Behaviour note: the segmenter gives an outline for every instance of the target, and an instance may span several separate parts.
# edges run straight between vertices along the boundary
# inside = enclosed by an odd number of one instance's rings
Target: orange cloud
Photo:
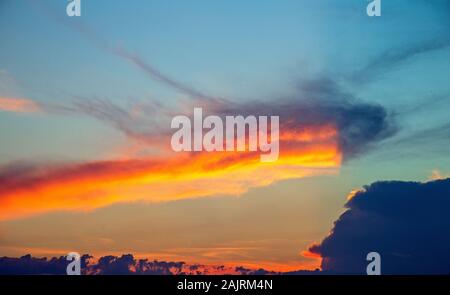
[[[19,98],[0,97],[0,111],[14,112],[27,113],[37,112],[40,111],[40,106],[35,102],[31,100]]]
[[[428,180],[440,180],[450,178],[450,174],[446,173],[442,173],[441,171],[437,170],[433,170],[431,175],[428,178]]]
[[[214,195],[240,195],[252,187],[265,186],[279,180],[335,173],[341,162],[342,154],[339,148],[337,132],[335,128],[328,126],[314,126],[295,131],[288,131],[280,133],[280,158],[275,162],[261,163],[259,152],[223,152],[173,153],[164,157],[153,157],[135,160],[118,160],[66,165],[54,167],[22,169],[14,171],[0,171],[0,220],[23,217],[56,210],[90,210],[116,203],[142,201],[159,202]]]

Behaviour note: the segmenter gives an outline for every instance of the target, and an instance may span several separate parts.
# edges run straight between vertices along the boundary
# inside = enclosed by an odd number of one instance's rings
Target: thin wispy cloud
[[[156,81],[192,98],[198,99],[215,100],[220,98],[205,94],[184,83],[177,80],[164,73],[156,67],[137,54],[131,52],[126,48],[122,46],[115,46],[110,42],[104,38],[92,28],[78,20],[74,21],[69,19],[64,15],[62,15],[54,11],[53,8],[44,3],[33,1],[33,5],[42,11],[51,19],[75,32],[79,33],[94,46],[99,49],[114,55],[140,69],[151,79]]]
[[[401,66],[419,56],[432,53],[441,50],[446,50],[450,49],[450,38],[441,38],[439,39],[435,39],[423,41],[413,44],[408,44],[404,46],[387,50],[373,59],[363,67],[353,73],[348,77],[350,81],[359,84],[364,84],[374,80],[384,74]]]
[[[25,113],[34,113],[39,112],[42,110],[39,104],[38,103],[31,100],[22,98],[0,97],[0,112],[2,111],[6,112]]]

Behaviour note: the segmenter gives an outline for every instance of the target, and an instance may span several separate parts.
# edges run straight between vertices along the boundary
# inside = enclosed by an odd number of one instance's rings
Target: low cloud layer
[[[450,274],[450,219],[448,215],[450,208],[450,179],[444,179],[425,183],[392,181],[388,182],[377,182],[364,188],[353,195],[346,204],[347,211],[340,216],[330,234],[321,243],[310,248],[310,252],[318,254],[322,257],[322,269],[327,272],[338,273],[365,274],[367,265],[366,256],[369,252],[378,252],[381,256],[381,274]]]
[[[96,260],[91,255],[83,255],[81,258],[81,274],[86,275],[180,275],[187,274],[191,275],[210,274],[260,275],[277,273],[262,269],[251,269],[240,266],[226,266],[222,265],[214,266],[198,264],[188,264],[184,262],[156,261],[150,261],[146,259],[139,259],[135,258],[130,254],[119,256],[104,256]],[[65,275],[67,266],[70,262],[64,256],[49,258],[35,258],[30,255],[26,255],[19,258],[0,257],[0,275]]]

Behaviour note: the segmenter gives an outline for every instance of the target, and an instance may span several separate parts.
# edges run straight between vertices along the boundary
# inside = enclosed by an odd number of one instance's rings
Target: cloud
[[[360,102],[350,94],[345,92],[331,79],[319,79],[301,83],[296,97],[277,99],[275,103],[256,101],[243,103],[220,100],[190,100],[178,106],[180,113],[163,106],[152,104],[140,104],[123,107],[105,100],[77,99],[72,106],[64,108],[64,112],[84,113],[110,124],[128,136],[145,143],[145,148],[159,148],[164,152],[133,159],[115,159],[108,161],[96,161],[84,163],[62,163],[58,165],[40,165],[16,162],[0,167],[0,220],[22,217],[58,210],[90,210],[122,202],[148,201],[157,202],[216,195],[235,195],[245,193],[249,188],[264,186],[280,180],[336,173],[342,162],[367,152],[372,145],[394,134],[396,130],[392,117],[381,105]],[[280,117],[280,157],[275,163],[260,164],[258,152],[217,152],[175,153],[170,148],[170,138],[173,131],[169,127],[173,115],[184,114],[191,116],[193,107],[203,106],[205,115],[217,115],[221,117],[241,115],[275,115]]]
[[[330,121],[335,122],[338,130],[340,141],[340,146],[345,159],[353,157],[368,151],[372,145],[382,140],[395,135],[398,130],[394,115],[390,113],[382,106],[378,104],[372,103],[361,102],[351,93],[347,92],[337,83],[333,79],[326,77],[326,78],[304,81],[299,84],[300,94],[302,98],[301,101],[306,101],[307,110],[299,114],[307,113],[311,121]]]
[[[44,10],[49,16],[81,33],[98,47],[125,59],[142,70],[153,79],[189,96],[190,100],[180,103],[178,109],[149,103],[125,107],[106,100],[77,98],[72,105],[65,106],[45,104],[45,110],[68,113],[84,114],[106,122],[130,137],[144,143],[147,149],[158,148],[163,154],[153,154],[134,159],[113,159],[109,161],[96,161],[85,163],[64,163],[52,166],[31,164],[15,163],[0,167],[0,220],[23,217],[58,210],[90,210],[122,202],[148,201],[157,202],[216,195],[234,195],[241,194],[250,188],[264,186],[280,180],[337,173],[342,162],[365,153],[376,143],[394,134],[396,130],[392,115],[380,105],[361,102],[330,78],[299,82],[297,95],[286,98],[274,98],[275,104],[256,101],[242,103],[206,95],[163,74],[137,55],[130,54],[128,50],[114,47],[82,23],[69,21],[56,15],[44,5]],[[280,117],[280,159],[273,164],[260,164],[258,153],[221,152],[211,153],[201,152],[189,154],[172,152],[169,147],[171,134],[170,121],[174,115],[185,114],[190,115],[194,107],[202,107],[206,113],[223,117],[230,115],[275,115]]]
[[[32,275],[36,274],[47,275],[51,275],[66,274],[66,270],[68,263],[67,259],[63,256],[59,257],[54,257],[50,259],[44,258],[35,258],[30,255],[26,255],[19,258],[0,257],[0,275]],[[87,255],[83,255],[80,260],[82,268],[86,268],[87,263],[91,256]]]
[[[370,62],[360,69],[351,74],[349,78],[352,81],[356,83],[363,84],[369,82],[392,69],[393,69],[414,58],[424,54],[440,50],[444,50],[450,48],[450,39],[446,38],[442,38],[438,39],[435,39],[423,41],[413,44],[409,44],[405,46],[398,48],[389,49],[370,61]]]
[[[127,61],[135,66],[141,70],[150,78],[168,86],[173,89],[177,90],[179,92],[198,99],[215,100],[220,98],[213,97],[205,94],[197,90],[190,86],[184,84],[164,74],[153,66],[144,60],[143,58],[136,54],[132,54],[123,48],[113,48],[109,47],[109,51]]]
[[[69,163],[49,166],[24,163],[12,163],[0,168],[0,220],[23,217],[56,210],[90,210],[122,202],[147,201],[156,202],[214,195],[235,195],[243,193],[252,187],[264,186],[283,179],[297,178],[335,173],[340,164],[341,158],[335,132],[327,127],[317,126],[297,131],[299,137],[303,135],[303,139],[292,142],[281,137],[280,145],[281,149],[278,161],[270,163],[261,163],[259,152],[223,152],[173,153],[166,157],[157,155],[143,159],[117,160],[82,163]]]
[[[164,152],[160,154],[152,154],[142,158],[81,163],[65,163],[49,166],[15,162],[0,168],[0,220],[23,217],[56,210],[90,210],[122,202],[148,201],[157,202],[216,195],[239,195],[254,187],[265,186],[281,180],[336,173],[343,161],[364,153],[374,144],[394,133],[395,125],[386,110],[378,105],[359,102],[350,95],[343,93],[335,83],[329,80],[319,80],[300,85],[301,98],[286,98],[270,104],[262,102],[229,103],[211,102],[205,105],[204,114],[215,114],[223,118],[228,115],[276,115],[280,117],[280,158],[274,163],[260,163],[260,152],[217,152],[175,153],[170,148],[170,136],[173,131],[168,128],[173,111],[163,111],[162,118],[157,115],[154,107],[126,109],[111,103],[99,100],[80,102],[75,107],[80,111],[110,123],[129,136],[145,142],[148,147],[160,146]],[[147,118],[160,119],[167,123],[146,129]],[[190,106],[197,102],[190,102],[180,108],[192,112]]]
[[[429,145],[430,142],[434,142],[437,146],[437,143],[443,144],[449,141],[450,123],[444,123],[437,126],[433,126],[429,128],[425,128],[417,130],[406,136],[401,137],[397,138],[393,141],[394,144],[407,146],[408,145]]]
[[[394,115],[390,113],[382,106],[377,104],[361,102],[350,93],[343,91],[339,84],[328,78],[323,78],[299,82],[297,93],[291,97],[281,97],[272,99],[270,103],[258,100],[253,100],[243,103],[223,99],[219,100],[201,100],[195,99],[181,102],[177,105],[170,107],[160,104],[146,102],[136,103],[124,107],[107,100],[101,99],[77,98],[70,110],[74,112],[91,116],[107,123],[121,131],[131,138],[153,145],[163,142],[170,142],[166,139],[171,135],[170,122],[173,116],[183,114],[190,116],[194,107],[202,107],[208,115],[217,115],[221,117],[241,115],[245,116],[252,115],[280,116],[280,130],[289,132],[297,130],[306,130],[312,126],[327,126],[333,128],[337,134],[339,148],[345,160],[366,153],[372,145],[395,134],[397,130]]]
[[[42,11],[46,16],[68,28],[79,33],[93,45],[99,49],[114,55],[140,69],[151,79],[169,87],[179,92],[198,99],[216,100],[221,98],[214,97],[201,92],[165,74],[147,61],[137,54],[131,52],[123,47],[114,46],[94,30],[80,21],[72,22],[67,17],[62,16],[45,3],[32,2],[32,5]]]
[[[41,111],[41,108],[39,104],[33,101],[28,99],[18,98],[4,97],[0,97],[0,111],[23,113],[33,113]]]
[[[85,275],[180,275],[187,274],[191,275],[210,274],[240,274],[251,275],[278,274],[273,272],[263,269],[251,269],[240,266],[235,266],[192,264],[188,264],[184,262],[159,261],[155,260],[151,261],[147,259],[136,259],[132,254],[127,254],[120,256],[104,256],[96,260],[91,255],[85,255],[81,256],[81,273]],[[26,255],[19,258],[0,257],[0,275],[65,275],[68,262],[65,256],[55,257],[49,259],[45,258],[35,258],[30,255]]]
[[[364,188],[352,196],[346,205],[347,211],[342,214],[336,222],[329,236],[324,239],[320,244],[314,245],[308,250],[322,256],[322,269],[327,272],[336,273],[344,273],[365,274],[367,264],[366,257],[367,253],[374,251],[381,255],[381,266],[383,274],[450,274],[450,257],[449,253],[450,245],[450,220],[447,215],[450,208],[450,179],[444,179],[425,183],[393,181],[385,182],[377,182]]]
[[[369,148],[371,143],[388,137],[396,131],[390,114],[380,105],[356,102],[352,94],[343,91],[340,86],[332,78],[317,79],[300,83],[300,92],[294,98],[274,98],[275,104],[265,105],[258,101],[242,104],[233,102],[228,99],[206,94],[163,73],[158,69],[139,55],[132,53],[127,48],[115,46],[90,27],[79,21],[73,22],[55,12],[52,8],[47,5],[33,3],[50,18],[72,30],[78,32],[95,46],[124,60],[140,69],[150,78],[167,86],[180,93],[186,94],[189,98],[188,104],[180,106],[184,109],[188,106],[201,106],[205,107],[214,114],[243,114],[259,115],[271,111],[274,115],[285,116],[288,120],[301,121],[304,125],[318,124],[312,120],[326,120],[325,124],[336,124],[334,128],[338,129],[339,143],[344,158],[349,158],[365,151]],[[63,109],[83,113],[109,123],[131,137],[152,144],[158,144],[171,131],[160,127],[162,122],[167,122],[161,126],[170,126],[170,115],[175,115],[160,104],[147,113],[148,108],[144,110],[141,116],[133,116],[130,111],[105,100],[93,99],[77,99],[73,106],[63,107]],[[368,64],[362,71],[367,72],[379,71],[386,68],[386,59],[390,65],[420,53],[444,47],[448,45],[446,41],[437,41],[416,45],[410,48],[386,53],[381,57]],[[162,109],[167,116],[161,116]],[[147,128],[142,126],[157,126],[152,128]],[[155,118],[151,122],[146,118]],[[362,76],[357,72],[358,77]]]

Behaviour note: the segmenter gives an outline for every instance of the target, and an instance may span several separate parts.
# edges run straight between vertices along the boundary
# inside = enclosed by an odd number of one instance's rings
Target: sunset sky
[[[366,0],[314,1],[206,1],[96,1],[82,0],[82,17],[66,16],[66,0],[29,1],[23,0],[1,0],[0,5],[0,256],[60,256],[75,251],[96,256],[130,254],[151,259],[218,265],[237,265],[281,271],[319,268],[321,257],[308,251],[309,247],[326,237],[350,195],[365,185],[382,180],[428,181],[450,177],[450,119],[450,7],[448,1],[383,1],[383,15],[377,19],[366,16]],[[276,115],[280,117],[280,158],[274,163],[260,163],[259,153],[239,152],[173,152],[170,147],[172,117],[181,114],[191,116],[194,107],[201,107],[209,115]]]

